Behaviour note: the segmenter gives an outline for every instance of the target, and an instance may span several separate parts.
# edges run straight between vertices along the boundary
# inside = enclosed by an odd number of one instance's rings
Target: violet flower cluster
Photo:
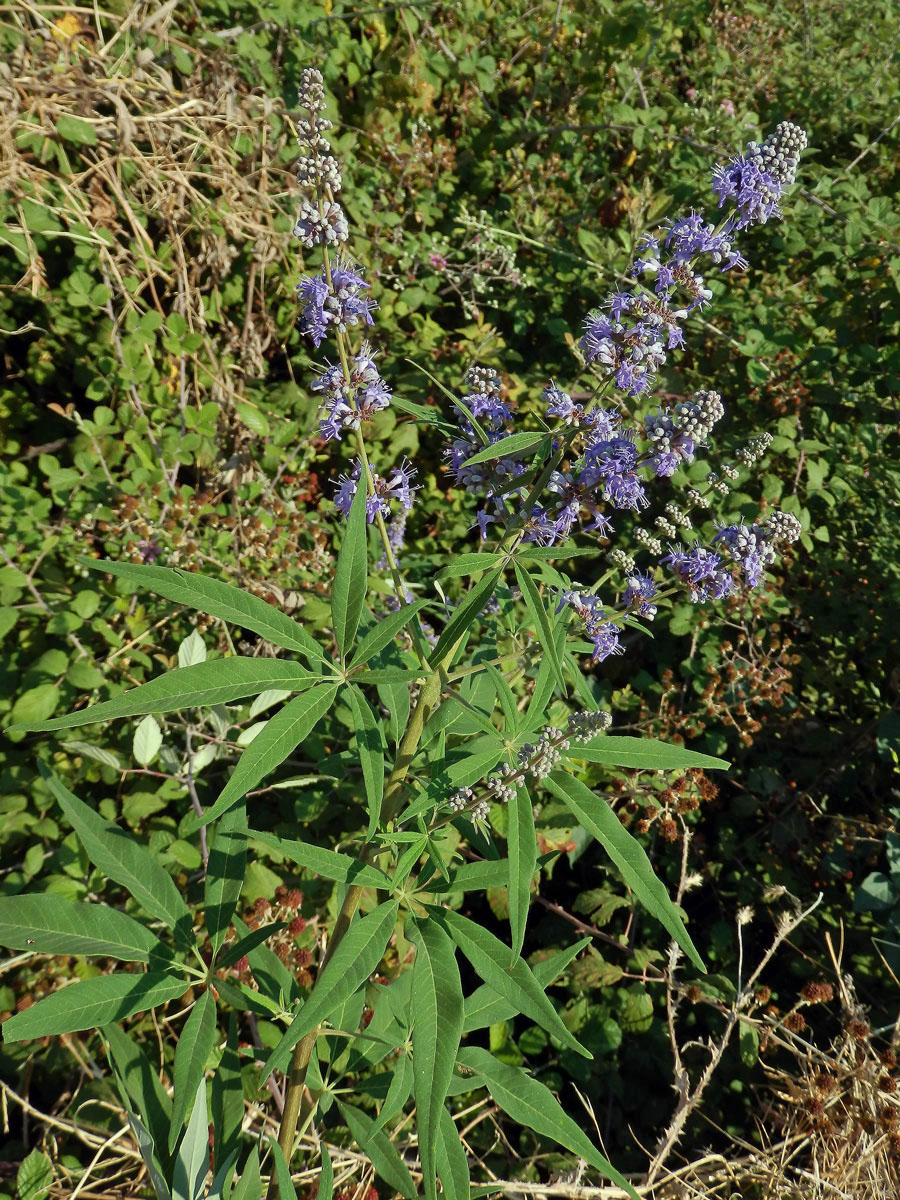
[[[296,288],[302,304],[299,329],[317,347],[332,333],[341,339],[353,325],[373,326],[376,303],[364,294],[369,288],[360,268],[345,252],[330,261],[328,250],[345,244],[349,234],[346,218],[335,197],[342,187],[341,169],[326,135],[334,124],[324,117],[325,97],[323,77],[316,69],[303,70],[297,104],[309,114],[298,122],[298,139],[303,153],[297,165],[297,179],[305,194],[293,232],[307,250],[322,248],[323,266],[319,273],[302,277]],[[365,340],[355,355],[345,349],[339,365],[325,364],[310,386],[322,396],[319,436],[328,441],[340,441],[346,431],[358,439],[362,427],[391,403],[391,389],[379,375],[371,345]],[[406,514],[411,510],[417,487],[412,483],[416,471],[405,459],[383,477],[372,470],[366,505],[367,522],[393,517],[386,536],[393,553],[402,545]],[[335,505],[346,518],[364,470],[361,458],[357,458],[349,472],[341,475],[336,490]],[[400,506],[395,516],[392,501]]]

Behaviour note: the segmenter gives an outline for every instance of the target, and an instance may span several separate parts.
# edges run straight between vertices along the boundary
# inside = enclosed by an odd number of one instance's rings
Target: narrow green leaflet
[[[455,1123],[448,1108],[443,1106],[440,1113],[436,1154],[437,1168],[446,1200],[470,1200],[470,1175],[466,1151],[459,1136]]]
[[[59,802],[93,865],[108,878],[126,888],[132,896],[147,912],[167,925],[185,946],[193,943],[191,914],[171,877],[150,853],[125,831],[105,820],[81,801],[61,783],[43,762],[38,761],[38,769]]]
[[[450,391],[447,387],[424,367],[408,357],[406,361],[429,378],[434,385],[450,400],[452,406],[462,411],[472,425],[478,440],[484,445],[489,444],[489,437],[480,424],[465,404],[463,400]],[[455,427],[448,427],[453,430],[450,434],[451,437],[457,436],[459,430]]]
[[[241,1062],[238,1050],[237,1015],[232,1011],[229,1020],[229,1031],[222,1055],[212,1077],[210,1092],[210,1115],[213,1127],[215,1166],[218,1172],[231,1153],[242,1148],[241,1129],[244,1112]]]
[[[334,1177],[333,1167],[328,1150],[324,1142],[320,1141],[321,1164],[316,1195],[316,1200],[332,1200],[333,1195]]]
[[[497,553],[484,552],[486,553],[467,553],[456,556],[450,564],[441,568],[437,576],[438,580],[469,575],[488,569],[503,561],[505,556]]]
[[[174,1162],[172,1200],[202,1200],[209,1163],[209,1146],[208,1113],[205,1080],[201,1079],[196,1091],[196,1095],[191,1097],[193,1104],[192,1114]]]
[[[515,1011],[529,1017],[568,1048],[589,1059],[593,1056],[577,1041],[562,1021],[558,1013],[525,961],[518,956],[510,964],[510,948],[478,924],[449,909],[432,910],[435,919],[445,926],[451,937],[469,961],[481,979],[500,995],[513,1003]]]
[[[311,871],[315,875],[344,884],[355,884],[389,890],[391,886],[390,878],[378,869],[342,853],[294,840],[282,838],[270,833],[256,830],[249,830],[250,837],[278,850],[292,862]]]
[[[383,1131],[373,1132],[374,1120],[359,1109],[338,1101],[339,1109],[352,1137],[369,1158],[378,1175],[407,1200],[414,1200],[418,1193],[409,1170],[387,1136]]]
[[[385,778],[385,745],[381,728],[363,693],[351,684],[346,689],[344,694],[349,696],[350,704],[353,715],[358,754],[363,775],[369,814],[367,840],[371,841],[380,821]]]
[[[415,669],[393,668],[378,668],[370,670],[361,669],[352,672],[350,677],[354,683],[361,683],[378,685],[391,684],[408,685],[426,676],[429,672],[424,667]]]
[[[437,1200],[436,1183],[436,1159],[440,1120],[453,1073],[463,1025],[463,996],[454,943],[435,921],[409,919],[406,928],[407,936],[416,949],[412,975],[412,994],[415,998],[412,1032],[414,1085],[417,1119],[418,1142],[426,1200]]]
[[[109,956],[125,961],[149,962],[154,957],[160,967],[172,957],[166,946],[143,925],[118,910],[95,903],[72,902],[54,893],[20,895],[0,898],[0,945],[9,948],[61,955]]]
[[[498,668],[491,663],[485,663],[485,668],[493,682],[495,690],[504,718],[504,733],[509,738],[514,738],[518,731],[520,717],[514,695],[507,681]]]
[[[509,880],[509,861],[504,859],[478,861],[452,866],[449,880],[445,882],[439,878],[431,879],[424,890],[441,892],[483,890],[489,887],[507,885]]]
[[[233,586],[200,574],[180,569],[80,558],[79,562],[90,569],[130,580],[145,589],[165,598],[251,631],[280,647],[303,653],[315,661],[326,662],[327,655],[298,623],[262,599]]]
[[[468,1033],[513,1018],[518,1012],[515,1005],[485,983],[465,998],[463,1033]],[[544,991],[580,952],[591,942],[587,938],[533,965],[533,975]]]
[[[128,1115],[129,1121],[134,1137],[158,1200],[170,1200],[171,1195],[156,1152],[154,1141],[150,1134],[144,1127],[140,1120],[134,1113],[129,1111]]]
[[[550,656],[545,654],[541,660],[534,689],[525,714],[525,718],[520,727],[520,731],[530,732],[546,724],[546,712],[552,696],[555,682],[555,672]],[[561,660],[566,634],[566,627],[561,621],[553,630],[553,644]]]
[[[429,601],[419,599],[378,620],[360,641],[352,658],[351,666],[355,668],[362,665],[376,655],[394,640],[410,621]]]
[[[541,645],[549,658],[555,680],[565,696],[566,687],[562,671],[561,657],[553,633],[550,621],[538,588],[528,571],[517,562],[515,568],[516,577],[522,590],[523,598],[540,634]]]
[[[262,1185],[258,1147],[254,1145],[240,1178],[231,1195],[231,1200],[261,1200],[262,1194]]]
[[[139,1011],[145,1011],[184,994],[189,986],[189,981],[167,974],[150,972],[145,974],[133,973],[118,973],[99,976],[64,987],[8,1019],[2,1026],[4,1040],[10,1042],[91,1029],[123,1019]]]
[[[539,444],[551,435],[538,431],[511,434],[478,452],[468,459],[461,465],[469,466],[523,452]]]
[[[293,1047],[308,1033],[314,1029],[347,998],[355,993],[368,979],[380,961],[392,932],[399,904],[392,900],[379,905],[374,911],[353,923],[318,978],[309,997],[267,1061],[261,1082],[274,1070],[285,1070]]]
[[[569,758],[606,764],[612,766],[637,769],[671,770],[697,768],[726,770],[731,766],[729,761],[649,738],[603,735],[583,744],[574,743],[562,753]]]
[[[211,809],[185,823],[183,831],[186,836],[220,816],[278,766],[308,737],[317,723],[329,709],[337,691],[337,684],[323,684],[297,696],[278,713],[267,721],[264,727],[243,752],[227,784]]]
[[[214,959],[222,945],[239,898],[244,879],[247,849],[247,820],[245,803],[239,802],[223,814],[215,828],[204,884],[205,921]]]
[[[502,566],[492,571],[474,586],[450,618],[429,658],[429,662],[433,667],[440,662],[466,629],[472,625],[487,602],[502,574]]]
[[[512,961],[519,957],[523,946],[528,912],[531,899],[531,885],[537,862],[537,843],[532,802],[526,787],[519,785],[509,807],[508,843],[509,867],[508,901],[511,937]]]
[[[572,776],[557,769],[544,781],[544,785],[559,799],[563,801],[582,826],[600,842],[638,900],[663,926],[699,969],[705,972],[705,967],[685,928],[681,917],[662,883],[657,877],[645,852],[639,843],[623,826],[608,804],[596,796],[586,785]]]
[[[555,1141],[583,1159],[637,1200],[638,1195],[627,1181],[596,1148],[577,1123],[563,1109],[551,1091],[521,1068],[503,1063],[481,1047],[466,1047],[457,1055],[460,1064],[475,1071],[485,1083],[494,1101],[517,1123]]]
[[[333,626],[336,640],[341,655],[346,658],[354,642],[367,591],[368,558],[365,477],[357,488],[346,524],[344,538],[338,557],[334,576],[331,605]]]
[[[211,991],[205,990],[195,1004],[183,1027],[176,1043],[174,1061],[174,1099],[168,1139],[168,1149],[171,1154],[182,1131],[189,1107],[204,1079],[204,1069],[216,1036],[216,1005]]]
[[[175,669],[115,698],[45,722],[9,727],[14,730],[49,731],[108,721],[120,717],[175,711],[195,706],[225,703],[276,687],[299,692],[322,679],[295,663],[272,659],[244,657],[231,657]]]
[[[516,556],[520,561],[532,560],[537,561],[567,560],[579,556],[600,554],[601,550],[596,547],[585,547],[577,548],[567,543],[552,547],[539,547],[529,544],[521,547]]]
[[[377,1119],[373,1127],[373,1132],[383,1129],[384,1125],[401,1111],[413,1089],[413,1067],[411,1057],[407,1054],[401,1054],[396,1060],[394,1068],[390,1075],[390,1083]]]
[[[137,1043],[115,1023],[102,1027],[101,1032],[106,1044],[108,1056],[124,1091],[123,1101],[140,1115],[163,1159],[163,1166],[169,1166],[165,1149],[171,1117],[172,1101],[163,1087],[158,1075]]]

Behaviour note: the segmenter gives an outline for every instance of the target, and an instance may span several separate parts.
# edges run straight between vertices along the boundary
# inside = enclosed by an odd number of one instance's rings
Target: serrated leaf
[[[265,727],[243,752],[228,782],[213,806],[200,817],[193,817],[183,825],[183,833],[189,834],[220,816],[293,753],[309,735],[330,707],[337,690],[337,685],[321,684],[296,697],[266,723]]]
[[[408,1168],[383,1131],[373,1132],[374,1121],[359,1109],[338,1101],[338,1107],[353,1138],[370,1159],[378,1175],[407,1200],[414,1200],[418,1193]]]
[[[562,660],[553,633],[550,621],[538,588],[528,571],[518,563],[515,563],[515,573],[527,608],[536,624],[542,647],[548,656],[555,680],[565,696],[566,687],[562,671]]]
[[[551,1091],[520,1068],[501,1062],[482,1047],[465,1047],[458,1055],[459,1062],[477,1073],[486,1084],[493,1099],[516,1123],[550,1138],[580,1157],[637,1200],[639,1196],[628,1182],[595,1147],[579,1126],[563,1109]]]
[[[342,656],[346,658],[354,642],[366,595],[368,568],[368,555],[366,509],[366,485],[364,476],[360,480],[352,503],[334,575],[331,606],[333,627],[338,648]]]
[[[352,658],[351,667],[355,668],[361,666],[390,644],[412,619],[428,602],[421,598],[378,620],[360,641]]]
[[[640,903],[662,924],[699,970],[706,971],[703,963],[687,932],[682,919],[661,881],[657,878],[642,846],[623,826],[608,804],[598,798],[584,783],[557,769],[544,782],[544,786],[566,805],[583,827],[599,841]]]
[[[46,1200],[53,1182],[53,1170],[51,1160],[43,1153],[35,1148],[23,1161],[17,1171],[16,1182],[18,1200]]]
[[[249,836],[280,851],[292,862],[311,871],[315,875],[344,884],[353,884],[389,890],[391,886],[390,878],[378,869],[342,853],[294,840],[282,838],[274,834],[250,829]]]
[[[315,661],[327,662],[326,654],[298,623],[260,598],[227,584],[197,573],[174,568],[79,558],[80,565],[127,579],[156,594],[192,609],[200,611],[256,633],[265,639],[283,648],[303,653]]]
[[[10,1042],[91,1029],[123,1019],[139,1011],[145,1011],[184,994],[190,984],[186,980],[162,973],[149,972],[145,974],[119,973],[99,976],[75,983],[56,991],[29,1008],[12,1016],[2,1026],[4,1040]]]
[[[531,898],[531,884],[537,864],[537,843],[532,802],[527,789],[519,784],[509,807],[508,845],[509,861],[509,881],[508,888],[511,946],[513,958],[520,956],[523,945],[528,914]]]
[[[124,769],[121,761],[115,753],[111,751],[80,740],[72,740],[59,743],[61,747],[73,754],[87,758],[120,771]]]
[[[153,716],[148,714],[138,725],[135,731],[133,739],[133,756],[140,765],[147,766],[154,760],[162,744],[162,732],[158,723]]]
[[[248,657],[233,657],[176,669],[127,692],[120,697],[93,705],[62,717],[38,723],[20,724],[19,730],[48,731],[108,721],[118,717],[175,711],[199,705],[211,705],[228,702],[255,694],[275,684],[297,692],[321,681],[321,676],[311,674],[298,664],[280,660]]]
[[[432,920],[418,921],[411,917],[406,928],[407,936],[416,949],[412,973],[412,993],[415,999],[412,1033],[414,1090],[417,1118],[418,1142],[426,1200],[436,1200],[437,1145],[440,1126],[440,1115],[444,1108],[462,1032],[463,1016],[463,996],[454,944],[442,928]]]
[[[583,744],[573,743],[562,752],[565,757],[578,760],[602,763],[610,766],[634,769],[675,770],[693,768],[716,769],[729,769],[731,763],[726,760],[687,749],[681,746],[668,744],[654,739],[603,735]]]
[[[248,830],[245,804],[239,801],[218,820],[210,850],[204,885],[204,902],[206,929],[211,942],[213,958],[218,954],[237,904],[243,883],[246,863]]]
[[[381,960],[392,932],[398,909],[398,902],[391,900],[380,905],[365,917],[354,921],[319,976],[309,997],[265,1064],[262,1083],[273,1070],[284,1070],[294,1046],[308,1033],[315,1029],[333,1010],[363,985]]]
[[[163,960],[171,957],[167,947],[143,925],[118,910],[94,903],[73,902],[54,893],[0,897],[0,945],[10,948],[59,955],[107,956],[126,961],[150,962],[151,957]]]
[[[193,942],[191,913],[170,876],[148,851],[123,830],[99,816],[64,786],[40,760],[37,767],[59,802],[93,865],[108,878],[126,888],[142,907],[173,930],[181,943],[189,946]]]
[[[178,650],[178,664],[180,668],[196,665],[207,661],[207,649],[202,637],[197,630],[193,630],[180,644]]]
[[[168,1140],[168,1148],[171,1153],[181,1134],[188,1108],[195,1098],[201,1086],[205,1090],[204,1069],[216,1036],[216,1005],[211,991],[205,990],[195,1004],[177,1039],[174,1058],[174,1098]]]
[[[385,762],[385,746],[381,728],[364,695],[358,688],[351,685],[346,689],[354,719],[357,749],[362,770],[369,814],[367,840],[371,841],[379,824],[384,790]]]
[[[483,981],[496,992],[514,1005],[515,1011],[529,1017],[571,1050],[589,1059],[593,1056],[578,1042],[564,1024],[525,961],[517,956],[510,962],[510,948],[478,924],[449,909],[431,910],[437,920],[442,924]]]

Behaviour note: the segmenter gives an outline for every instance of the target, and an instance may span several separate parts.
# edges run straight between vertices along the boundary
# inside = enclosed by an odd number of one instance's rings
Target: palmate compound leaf
[[[608,804],[596,796],[585,784],[563,771],[555,770],[544,782],[544,786],[567,806],[582,826],[599,841],[640,903],[660,922],[699,970],[705,971],[705,966],[662,882],[658,879],[642,846],[623,826]]]
[[[308,1033],[313,1030],[345,1000],[363,986],[380,961],[392,932],[399,905],[392,899],[380,905],[366,916],[354,921],[316,981],[310,995],[266,1062],[261,1083],[275,1070],[285,1070],[293,1047]]]
[[[10,1017],[2,1026],[4,1041],[11,1042],[92,1029],[155,1007],[184,994],[190,983],[183,978],[158,972],[136,973],[123,972],[95,977],[69,985],[51,994],[31,1007]]]
[[[279,765],[303,742],[330,707],[337,690],[337,684],[321,684],[293,698],[280,712],[268,720],[263,728],[243,752],[228,782],[213,806],[200,817],[191,818],[183,824],[183,834],[188,836],[200,827],[219,817]]]
[[[295,663],[273,659],[245,657],[231,657],[174,669],[120,696],[63,716],[39,723],[9,727],[20,731],[50,731],[103,722],[122,717],[174,711],[196,706],[226,703],[275,688],[301,692],[323,678]]]
[[[122,961],[154,962],[158,968],[164,966],[173,957],[167,947],[142,924],[116,909],[95,903],[74,902],[52,893],[0,897],[0,946],[48,954],[114,957]]]
[[[637,1194],[627,1181],[596,1148],[576,1122],[563,1109],[551,1091],[521,1068],[503,1063],[481,1047],[466,1047],[458,1053],[458,1062],[473,1071],[483,1080],[495,1102],[517,1123],[555,1141],[583,1159],[637,1200]]]
[[[285,614],[260,598],[233,586],[195,572],[172,568],[80,558],[79,562],[87,568],[126,579],[149,591],[192,609],[221,619],[228,623],[251,631],[277,646],[303,654],[311,661],[322,663],[328,661],[326,654],[300,625]]]
[[[502,997],[513,1004],[516,1012],[527,1016],[568,1048],[589,1059],[593,1057],[574,1037],[565,1025],[526,962],[520,957],[511,958],[511,949],[478,924],[449,909],[429,909],[434,919],[444,927],[483,981]]]
[[[38,760],[38,769],[60,804],[92,863],[101,873],[127,889],[135,900],[150,914],[163,922],[183,945],[192,945],[193,939],[191,913],[171,877],[149,852],[127,833],[92,810],[62,784],[43,762]]]
[[[440,1131],[440,1123],[462,1033],[464,1002],[454,943],[435,921],[410,918],[406,927],[407,936],[416,948],[412,974],[412,993],[414,1000],[412,1033],[414,1094],[416,1103],[418,1142],[426,1200],[436,1200],[437,1147]]]

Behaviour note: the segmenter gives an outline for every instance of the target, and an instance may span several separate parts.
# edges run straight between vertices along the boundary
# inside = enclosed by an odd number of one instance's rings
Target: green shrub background
[[[765,974],[775,1004],[789,1010],[804,983],[830,973],[829,933],[876,1027],[895,1019],[900,951],[872,939],[900,940],[900,886],[890,884],[896,844],[884,839],[900,817],[900,657],[897,653],[900,375],[900,71],[900,7],[852,0],[759,4],[591,2],[359,6],[198,0],[193,6],[109,5],[99,35],[84,9],[7,9],[1,19],[0,327],[4,332],[0,401],[0,725],[39,720],[117,694],[186,656],[229,650],[223,628],[84,570],[79,556],[145,559],[205,571],[252,588],[315,627],[328,619],[322,581],[331,566],[331,480],[346,463],[313,437],[316,402],[306,385],[315,355],[295,330],[302,257],[290,233],[296,196],[289,119],[301,68],[319,66],[332,96],[354,248],[380,305],[371,337],[395,394],[424,405],[442,400],[412,359],[454,390],[469,362],[496,366],[521,408],[535,407],[548,378],[571,382],[579,370],[571,348],[585,314],[628,266],[638,236],[691,205],[712,207],[709,168],[786,118],[808,128],[811,143],[783,219],[744,235],[747,272],[712,284],[717,296],[660,379],[664,394],[714,386],[726,401],[725,450],[766,429],[776,436],[759,473],[731,497],[733,518],[776,504],[801,517],[805,535],[764,592],[751,601],[677,610],[670,626],[592,672],[591,688],[611,706],[617,726],[732,758],[733,768],[692,817],[691,865],[707,883],[685,899],[693,935],[726,995],[737,965],[736,908],[755,908],[743,942],[751,959],[772,936],[764,889],[779,884],[806,904],[820,890],[824,901]],[[192,785],[208,804],[258,713],[161,721],[162,743],[151,758],[134,725],[0,741],[0,891],[54,890],[77,899],[101,891],[34,767],[38,756],[109,817],[123,817],[191,895],[201,854],[178,830],[191,801],[176,772],[192,754]],[[574,1080],[593,1101],[612,1161],[636,1170],[673,1107],[661,989],[651,981],[664,947],[657,930],[622,911],[623,890],[573,843],[546,888],[556,906],[629,945],[578,963],[568,978],[568,1017],[596,1060],[549,1054],[538,1030],[496,1028],[491,1045],[564,1089]],[[258,820],[330,846],[356,830],[352,769],[344,755],[320,769],[350,712],[337,708],[284,773],[304,786],[263,789]],[[425,578],[435,546],[473,545],[469,511],[447,484],[437,435],[390,410],[375,427],[373,455],[415,458],[425,489],[408,530],[404,566]],[[66,1078],[71,1104],[108,1097],[108,1085],[81,1071],[68,1046],[21,1044],[0,1050],[0,1077],[27,1067],[33,1101],[50,1104]],[[752,1140],[762,1074],[755,1050],[742,1045],[724,1063],[707,1103],[721,1130]],[[0,1013],[53,987],[57,969],[92,972],[98,967],[50,961],[7,965],[0,977]],[[261,843],[245,889],[246,906],[295,881]],[[646,780],[598,777],[629,821],[653,798]],[[526,953],[569,943],[574,924],[549,910],[531,925]],[[646,837],[657,869],[673,885],[682,856],[653,826]],[[698,1038],[718,1028],[714,1002],[689,1014]],[[334,899],[324,885],[302,880],[306,902],[323,912]],[[682,1150],[723,1137],[695,1121]],[[828,1041],[835,1018],[823,1007],[810,1034]],[[569,844],[547,818],[545,847]]]

